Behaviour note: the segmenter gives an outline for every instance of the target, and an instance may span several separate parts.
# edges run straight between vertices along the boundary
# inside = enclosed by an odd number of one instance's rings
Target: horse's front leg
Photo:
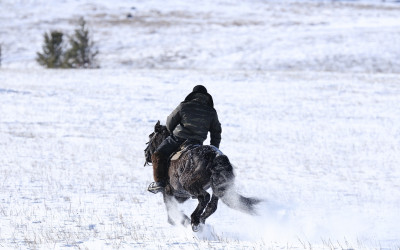
[[[173,196],[172,196],[166,193],[168,192],[163,192],[163,200],[166,207],[168,219],[168,223],[172,225],[175,225],[175,223],[171,216],[171,211],[176,210],[177,210],[176,206],[176,202],[173,200]]]
[[[182,212],[178,209],[177,203],[173,195],[171,193],[173,192],[169,192],[168,188],[167,186],[166,191],[163,192],[163,198],[165,206],[166,206],[168,218],[168,223],[172,225],[175,225],[178,220],[182,225],[186,226],[190,223],[190,219]],[[178,200],[179,202],[183,202],[189,198],[180,198],[182,199]]]
[[[182,212],[180,214],[180,223],[184,226],[186,226],[190,224],[190,219],[187,215]],[[175,196],[176,201],[179,203],[183,203],[189,199],[191,197],[177,197]]]
[[[200,218],[200,222],[204,224],[206,219],[214,213],[217,209],[218,201],[218,197],[213,194],[210,202],[208,203],[206,208],[203,214],[201,214]]]
[[[200,217],[203,212],[204,208],[206,208],[207,205],[210,200],[210,194],[205,191],[205,190],[201,188],[197,188],[199,189],[192,190],[191,193],[193,195],[198,199],[198,204],[196,208],[192,214],[191,213],[191,218],[192,230],[196,232],[200,229],[200,225],[199,227],[200,221]]]

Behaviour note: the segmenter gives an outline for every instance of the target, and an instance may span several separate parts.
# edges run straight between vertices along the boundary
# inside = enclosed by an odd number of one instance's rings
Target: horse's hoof
[[[197,226],[193,225],[192,224],[192,229],[194,232],[198,232],[200,230],[200,226],[198,224]]]
[[[192,229],[194,232],[198,232],[199,231],[201,227],[199,223],[198,225],[192,224]]]

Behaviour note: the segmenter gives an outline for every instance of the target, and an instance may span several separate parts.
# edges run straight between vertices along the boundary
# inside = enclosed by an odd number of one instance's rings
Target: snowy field
[[[24,70],[1,70],[1,98],[0,147],[1,153],[0,244],[4,247],[84,247],[193,248],[215,247],[297,248],[322,247],[331,248],[388,248],[397,249],[400,245],[399,215],[400,211],[399,183],[400,171],[399,122],[400,76],[387,74],[359,74],[272,72],[266,73],[250,72],[152,71],[94,70],[90,71]],[[143,167],[145,142],[157,119],[163,120],[191,89],[194,82],[205,82],[213,95],[223,128],[222,150],[236,167],[237,187],[243,194],[264,198],[268,201],[260,205],[260,217],[253,217],[231,210],[221,203],[216,213],[210,218],[205,233],[198,235],[187,229],[169,226],[161,196],[148,193],[145,188],[152,179],[151,167]],[[195,199],[182,206],[190,214],[196,205]]]
[[[2,46],[2,63],[0,72],[0,248],[43,249],[75,248],[80,249],[138,248],[153,249],[400,249],[400,4],[390,1],[359,1],[355,2],[325,1],[244,1],[234,0],[202,1],[88,1],[0,0],[0,42]],[[162,122],[196,84],[204,84],[212,95],[223,129],[221,148],[235,166],[236,187],[242,194],[266,199],[259,206],[259,216],[252,217],[230,209],[221,202],[201,233],[195,233],[189,228],[169,226],[161,195],[152,195],[145,190],[152,179],[152,167],[143,167],[145,145],[157,119]],[[44,32],[55,29],[71,33],[76,26],[75,19],[85,14],[101,53],[99,57],[101,70],[45,70],[36,65],[35,53],[40,50]],[[198,202],[191,199],[180,208],[189,215]]]

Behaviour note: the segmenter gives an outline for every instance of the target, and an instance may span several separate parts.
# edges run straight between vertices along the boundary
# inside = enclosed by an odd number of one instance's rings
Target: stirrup
[[[155,194],[163,190],[164,190],[165,187],[162,182],[153,182],[149,185],[148,190],[148,191]]]

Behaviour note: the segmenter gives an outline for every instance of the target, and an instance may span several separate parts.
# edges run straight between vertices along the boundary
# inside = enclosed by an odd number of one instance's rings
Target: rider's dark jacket
[[[221,133],[222,131],[216,110],[213,107],[213,102],[212,98],[209,94],[197,93],[192,93],[185,99],[186,100],[178,105],[178,106],[167,118],[166,126],[170,133],[177,137],[185,139],[200,141],[202,144],[206,139],[209,131],[211,136],[210,144],[218,148],[221,140]]]

